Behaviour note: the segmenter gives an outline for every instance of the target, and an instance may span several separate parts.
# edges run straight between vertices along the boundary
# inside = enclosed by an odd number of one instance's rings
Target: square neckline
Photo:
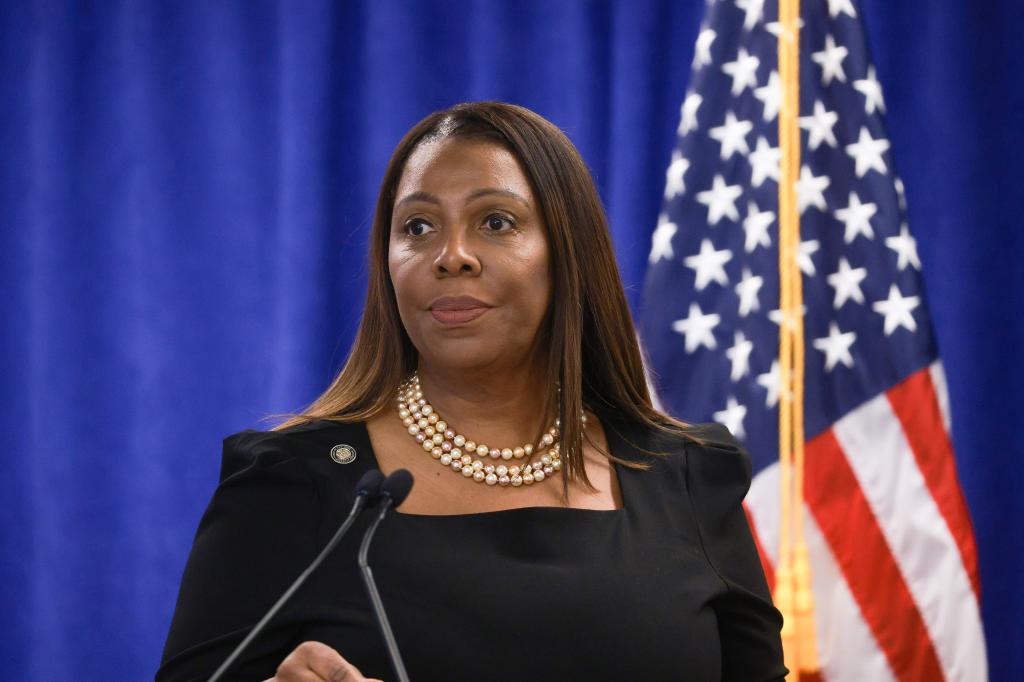
[[[501,515],[556,515],[563,512],[571,516],[580,516],[599,515],[611,518],[625,517],[631,509],[630,501],[631,497],[626,491],[625,477],[623,475],[624,467],[617,462],[609,460],[614,468],[623,506],[612,509],[596,509],[547,505],[533,505],[494,510],[456,514],[432,514],[406,513],[397,508],[393,511],[393,516],[411,519],[470,519],[474,517],[495,518]],[[615,429],[608,429],[606,422],[602,420],[602,427],[609,453],[621,459],[621,449],[618,442],[619,435]],[[372,468],[382,470],[365,421],[359,421],[359,427],[363,438],[367,444]]]

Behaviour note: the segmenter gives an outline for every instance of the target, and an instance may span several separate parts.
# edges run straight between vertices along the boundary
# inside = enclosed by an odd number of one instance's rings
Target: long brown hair
[[[541,332],[547,339],[546,374],[550,388],[545,397],[544,414],[558,413],[561,425],[560,448],[564,463],[563,498],[567,499],[569,481],[580,480],[587,489],[595,491],[583,467],[583,408],[650,428],[679,432],[688,426],[658,411],[652,405],[636,335],[616,263],[604,210],[588,169],[574,145],[555,125],[525,107],[489,101],[460,104],[425,117],[402,138],[388,163],[377,200],[371,235],[368,290],[361,324],[346,363],[326,391],[300,413],[292,414],[274,430],[321,419],[350,422],[367,420],[386,410],[401,384],[417,367],[418,354],[401,322],[388,267],[389,232],[397,186],[409,155],[423,141],[444,137],[478,137],[505,147],[518,158],[532,187],[546,225],[553,277],[552,307]],[[647,464],[623,460],[604,450],[605,456],[627,467],[648,468]]]

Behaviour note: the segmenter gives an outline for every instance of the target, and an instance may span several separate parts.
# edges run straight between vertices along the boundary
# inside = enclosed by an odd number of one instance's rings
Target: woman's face
[[[546,229],[526,176],[514,155],[503,147],[487,141],[451,138],[421,144],[409,157],[398,184],[391,222],[388,263],[402,323],[424,361],[444,368],[467,369],[513,367],[532,359],[541,324],[551,301],[551,277]]]

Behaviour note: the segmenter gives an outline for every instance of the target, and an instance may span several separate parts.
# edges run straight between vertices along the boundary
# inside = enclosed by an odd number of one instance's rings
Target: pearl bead
[[[419,443],[421,443],[425,440],[425,436],[421,433],[417,433],[415,436],[415,440]]]
[[[413,398],[418,401],[423,399],[423,394],[421,391],[417,390],[413,392]]]
[[[447,423],[443,420],[438,419],[435,423],[435,427],[437,431],[442,432],[446,431],[448,427]],[[435,412],[435,416],[437,416]]]
[[[545,455],[541,457],[541,462],[545,465],[550,464],[551,462],[551,456],[548,454]]]
[[[542,438],[543,443],[546,445],[550,445],[554,442],[554,438],[553,437],[550,433],[546,433]]]
[[[561,460],[554,460],[551,465],[552,467],[555,471],[559,471],[561,468]]]
[[[461,462],[465,465],[470,465],[473,461],[471,456],[467,455],[463,455],[460,459]]]
[[[478,471],[482,471],[484,466],[482,462],[479,460],[477,460],[472,462],[472,467],[473,469]]]
[[[424,404],[421,411],[426,415],[430,415],[433,411],[433,407],[432,406],[428,404]]]
[[[454,431],[450,429],[446,429],[445,431],[444,429],[444,435],[447,440],[451,440],[454,439],[455,435],[456,435]]]
[[[505,476],[508,472],[508,468],[504,465],[498,465],[495,470],[495,474],[496,472],[499,477]]]
[[[540,481],[544,480],[545,476],[545,474],[543,470],[538,470],[533,473],[533,477],[535,481]]]
[[[415,424],[415,420],[410,416],[407,416],[402,420],[404,425],[408,427],[408,426],[413,425]]]
[[[463,451],[458,448],[452,448],[450,451],[453,457],[455,458],[459,458],[463,455]]]
[[[418,431],[420,430],[418,426],[414,424],[408,427],[408,431],[411,435],[415,435],[420,432]]]
[[[525,474],[523,477],[523,482],[527,485],[531,485],[534,481],[535,480],[533,475],[531,474]]]
[[[525,449],[521,447],[517,447],[513,449],[513,456],[518,459],[519,459],[525,456]]]
[[[554,470],[552,466],[546,466],[542,469],[545,474],[545,475],[549,476],[553,474]]]
[[[457,460],[450,462],[451,469],[456,470],[456,471],[461,470],[463,466],[461,461]]]
[[[493,473],[488,473],[485,477],[485,481],[487,485],[492,486],[496,484],[499,478]]]
[[[452,460],[451,456],[448,454],[444,454],[439,458],[441,463],[441,464],[447,466],[451,464]]]
[[[444,442],[444,439],[442,434],[434,433],[432,437],[432,439],[434,443],[439,445],[440,443]]]
[[[487,465],[484,465],[483,469],[487,474],[491,474],[495,472],[496,467],[494,465],[490,464],[485,464]]]
[[[533,470],[541,470],[543,466],[544,465],[540,462],[535,462],[531,465]]]
[[[452,446],[450,442],[446,441],[441,444],[441,448],[446,452],[450,452],[452,450]]]
[[[513,455],[513,449],[505,448],[500,451],[501,459],[508,460],[512,459]]]
[[[560,418],[556,418],[554,421],[554,424],[555,428],[560,428],[561,423]]]
[[[444,451],[440,448],[433,448],[431,451],[431,456],[435,459],[439,459],[444,453]]]
[[[534,449],[532,444],[528,444],[524,446],[523,447],[524,453],[527,457],[528,456],[532,454]]]
[[[467,451],[475,451],[478,445],[473,441],[467,439],[464,444]]]
[[[523,483],[523,478],[520,476],[513,476],[511,479],[511,485],[514,487],[520,487]]]
[[[499,485],[504,486],[508,486],[510,482],[510,478],[506,475],[504,476],[500,476],[498,477],[498,481]]]
[[[483,471],[477,470],[472,474],[475,481],[478,482],[484,481],[486,476]]]
[[[498,459],[501,455],[502,454],[500,449],[494,448],[489,450],[488,454],[494,459]]]
[[[400,418],[405,419],[409,417],[410,413],[403,403],[399,410],[399,414]]]
[[[461,435],[456,435],[453,439],[454,444],[460,448],[466,444],[466,438]]]
[[[482,457],[488,455],[489,451],[487,445],[479,444],[476,449],[477,454]]]
[[[426,452],[430,452],[435,446],[432,440],[424,440],[421,445]]]
[[[508,469],[508,471],[509,475],[514,477],[520,474],[521,470],[522,469],[518,466],[513,466]]]
[[[421,429],[425,429],[430,426],[429,422],[424,418],[422,418],[418,420],[417,424]]]
[[[432,437],[435,435],[435,431],[431,426],[427,426],[427,427],[423,429],[423,433],[428,437]]]
[[[467,478],[474,477],[474,470],[470,467],[466,467],[464,466],[461,470],[462,475]]]
[[[435,424],[438,422],[439,418],[437,414],[435,413],[430,413],[427,418],[428,420],[431,424]]]

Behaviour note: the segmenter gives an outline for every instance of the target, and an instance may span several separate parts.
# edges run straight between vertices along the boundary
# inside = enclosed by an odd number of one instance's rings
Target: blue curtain
[[[620,2],[460,1],[193,2],[25,2],[0,5],[0,289],[5,313],[0,345],[0,431],[3,435],[0,658],[9,679],[144,679],[155,671],[195,526],[217,480],[221,438],[275,412],[298,408],[320,392],[342,363],[357,326],[364,291],[366,243],[375,195],[388,156],[405,130],[428,112],[463,100],[502,99],[531,107],[563,128],[587,158],[605,202],[630,299],[636,306],[704,2],[697,0],[624,0]],[[926,4],[870,0],[861,6],[887,101],[889,131],[919,245],[933,318],[952,393],[957,460],[979,541],[992,680],[1022,680],[1023,614],[1024,450],[1014,432],[1024,410],[1024,266],[1021,97],[1022,53],[1017,44],[1024,12],[1015,1],[934,0]]]

